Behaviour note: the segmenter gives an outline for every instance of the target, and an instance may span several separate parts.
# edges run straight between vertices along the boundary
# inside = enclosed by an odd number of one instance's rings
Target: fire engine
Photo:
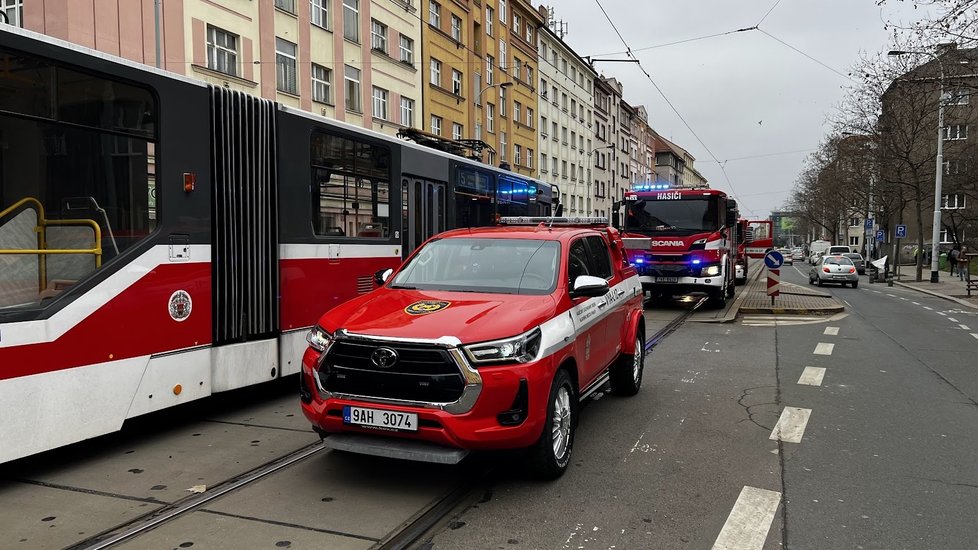
[[[508,218],[501,227],[455,230],[436,236],[420,248],[395,272],[377,273],[385,285],[326,312],[309,335],[309,345],[302,362],[301,399],[303,411],[331,449],[438,463],[456,463],[472,450],[528,448],[529,466],[544,479],[561,476],[570,461],[579,402],[610,382],[612,393],[634,396],[641,386],[645,349],[641,284],[634,269],[626,263],[622,239],[606,219]]]
[[[693,292],[705,292],[713,306],[721,307],[734,295],[735,281],[735,262],[737,254],[737,203],[721,191],[712,189],[680,189],[661,184],[639,185],[625,193],[623,202],[625,210],[622,225],[623,236],[630,239],[643,239],[646,245],[640,249],[629,250],[629,261],[637,270],[644,290],[654,298],[658,298]]]
[[[772,220],[746,220],[746,228],[747,242],[746,254],[751,258],[760,259],[764,257],[766,253],[773,249],[773,224]]]
[[[430,236],[452,228],[493,224],[497,215],[549,215],[554,188],[517,173],[163,71],[3,24],[0,36],[0,258],[0,463],[121,429],[127,419],[223,392],[298,373],[308,331],[323,311],[374,289],[373,272],[395,266]]]

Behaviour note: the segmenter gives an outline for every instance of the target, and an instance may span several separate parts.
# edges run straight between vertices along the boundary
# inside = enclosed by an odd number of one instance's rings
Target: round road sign
[[[784,262],[784,258],[782,254],[776,250],[772,250],[767,253],[764,257],[764,262],[767,268],[772,269],[778,269],[782,266]]]

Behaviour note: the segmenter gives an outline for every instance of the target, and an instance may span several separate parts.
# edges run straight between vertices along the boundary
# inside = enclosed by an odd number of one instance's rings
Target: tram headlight
[[[310,346],[320,352],[324,352],[332,341],[332,335],[317,325],[308,333],[306,339]]]
[[[539,327],[516,337],[471,345],[464,348],[470,360],[476,364],[515,362],[526,363],[535,360],[539,354],[542,335]]]

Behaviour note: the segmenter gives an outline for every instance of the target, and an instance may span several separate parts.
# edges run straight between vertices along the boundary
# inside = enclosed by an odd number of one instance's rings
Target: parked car
[[[858,253],[853,253],[851,252],[843,255],[851,260],[855,266],[858,274],[863,275],[866,271],[866,263],[862,255]]]
[[[847,254],[852,252],[849,246],[839,245],[833,245],[835,246],[830,246],[825,255],[843,254]]]
[[[630,396],[640,391],[645,355],[645,334],[642,287],[635,269],[626,262],[624,244],[617,231],[601,220],[462,229],[438,234],[421,246],[397,269],[376,273],[379,288],[327,311],[309,334],[300,377],[301,409],[328,446],[343,451],[447,464],[458,463],[472,450],[527,449],[529,469],[542,478],[554,479],[565,471],[571,458],[580,400],[609,383],[613,394]],[[503,224],[521,224],[540,220],[503,218]]]
[[[809,274],[809,284],[817,284],[819,287],[826,283],[838,283],[842,285],[851,284],[854,289],[858,286],[859,277],[854,264],[848,257],[840,255],[827,255],[822,257],[818,264],[812,267]]]

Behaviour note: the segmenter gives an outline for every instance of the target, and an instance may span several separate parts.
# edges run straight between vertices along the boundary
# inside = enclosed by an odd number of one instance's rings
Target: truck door
[[[427,239],[436,234],[446,230],[447,207],[446,188],[446,183],[408,177],[402,180],[403,218],[402,244],[403,254],[405,258]]]

